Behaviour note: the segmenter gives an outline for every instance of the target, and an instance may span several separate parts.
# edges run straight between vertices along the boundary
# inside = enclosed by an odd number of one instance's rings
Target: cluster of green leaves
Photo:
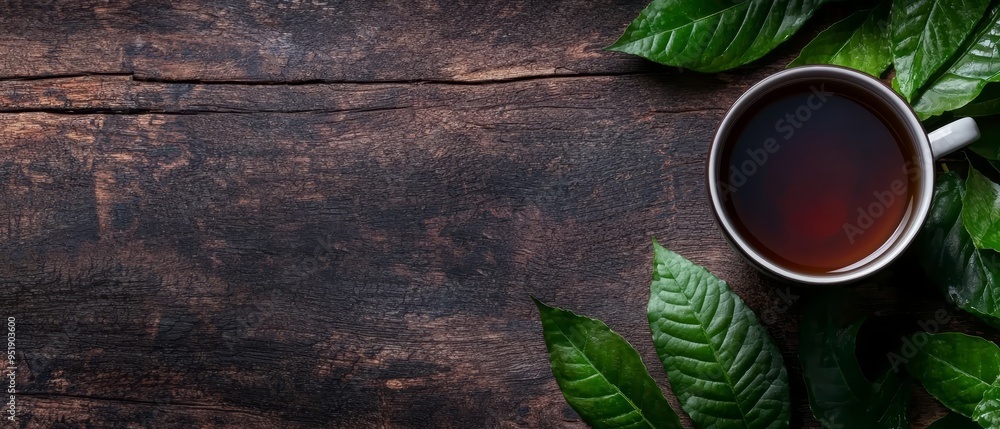
[[[774,429],[789,428],[790,404],[787,372],[780,353],[752,311],[725,283],[703,268],[654,243],[653,273],[647,313],[653,343],[676,397],[697,428]],[[569,404],[594,428],[681,428],[680,421],[644,365],[637,351],[602,322],[537,302],[554,376]],[[800,358],[813,412],[826,428],[908,428],[909,381],[899,371],[887,371],[874,382],[866,380],[856,356],[856,342],[862,319],[843,326],[836,316],[836,295],[818,298],[800,329]]]
[[[1000,329],[1000,208],[1000,187],[971,165],[965,181],[954,172],[944,172],[936,180],[934,201],[919,240],[919,251],[930,280],[938,285],[955,305]],[[920,345],[907,363],[907,369],[934,396],[956,414],[948,417],[952,423],[935,426],[942,428],[1000,428],[1000,348],[984,339],[959,333],[930,334],[916,334],[913,343]]]
[[[779,351],[753,312],[722,280],[677,254],[653,243],[653,273],[647,313],[654,346],[677,399],[697,428],[774,429],[789,428],[790,406],[787,371]],[[553,372],[566,400],[593,428],[681,428],[680,419],[647,371],[636,349],[602,322],[546,305],[536,300]],[[834,299],[823,298],[803,323],[799,340],[804,378],[810,392],[810,404],[817,418],[828,428],[908,428],[909,382],[900,372],[889,371],[872,383],[865,378],[855,355],[855,345],[861,320],[844,327],[836,321]]]
[[[677,254],[654,243],[653,273],[647,312],[653,343],[676,397],[696,428],[778,429],[789,428],[790,410],[788,375],[781,354],[752,311],[723,281]],[[546,305],[536,299],[553,373],[568,403],[594,428],[636,428],[681,429],[680,419],[646,368],[638,352],[626,340],[602,322]],[[864,318],[846,319],[843,291],[829,291],[816,296],[810,303],[799,331],[799,357],[812,411],[826,429],[909,429],[910,381],[900,367],[892,366],[872,382],[864,375],[856,353],[858,337]],[[931,334],[920,332],[899,352],[908,372],[954,413],[932,424],[931,429],[967,429],[1000,428],[1000,348],[985,339],[958,333]],[[964,196],[957,175],[947,174],[938,185],[938,192],[956,192],[959,200]],[[934,216],[960,218],[958,214],[941,209]]]
[[[939,175],[935,187],[935,194],[931,209],[919,240],[921,258],[930,280],[943,289],[950,301],[960,308],[982,319],[993,326],[1000,327],[1000,242],[997,235],[1000,230],[1000,187],[985,177],[975,167],[970,167],[967,181],[963,181],[955,172],[947,172]]]
[[[859,1],[858,11],[819,34],[790,65],[829,64],[849,67],[880,77],[891,66],[895,68],[894,88],[909,101],[922,119],[958,109],[972,102],[990,82],[1000,82],[1000,61],[995,61],[1000,40],[1000,5],[989,0],[885,0],[875,3]],[[657,62],[704,72],[719,72],[749,63],[762,57],[797,32],[828,0],[653,0],[628,27],[622,37],[607,49],[638,55]]]
[[[705,269],[654,243],[654,265],[647,313],[655,350],[668,376],[675,396],[697,427],[712,428],[778,429],[789,426],[790,404],[787,373],[780,353],[754,314],[726,284]],[[681,428],[680,421],[647,371],[638,354],[631,345],[601,322],[545,305],[537,301],[553,373],[568,403],[594,428]]]

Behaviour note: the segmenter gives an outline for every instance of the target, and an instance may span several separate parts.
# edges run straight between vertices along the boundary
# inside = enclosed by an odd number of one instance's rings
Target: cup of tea
[[[754,85],[733,104],[726,114],[712,142],[707,167],[707,182],[714,215],[728,241],[743,257],[764,272],[781,279],[808,284],[839,284],[861,279],[881,269],[900,256],[917,235],[929,211],[933,194],[934,160],[979,139],[979,131],[973,119],[963,118],[927,135],[909,104],[878,79],[850,69],[832,66],[806,66],[782,71]]]

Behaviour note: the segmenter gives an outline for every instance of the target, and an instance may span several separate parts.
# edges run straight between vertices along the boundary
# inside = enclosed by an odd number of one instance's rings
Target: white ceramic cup
[[[968,145],[979,138],[980,134],[975,122],[970,118],[962,118],[927,135],[918,118],[906,101],[878,79],[850,69],[832,66],[805,66],[782,71],[767,78],[752,87],[737,100],[725,115],[711,145],[707,167],[707,182],[714,215],[729,243],[748,261],[762,271],[777,278],[793,282],[818,285],[829,285],[851,282],[873,274],[899,257],[916,237],[929,211],[933,194],[934,161],[944,155]],[[799,84],[803,82],[815,83],[834,82],[840,85],[848,84],[870,95],[884,104],[880,110],[891,112],[905,128],[908,135],[907,143],[911,144],[919,172],[919,187],[914,194],[914,212],[905,218],[888,241],[867,257],[843,269],[820,274],[789,267],[768,257],[741,235],[724,203],[725,193],[719,180],[723,149],[734,140],[731,135],[736,122],[760,103],[763,97],[794,83]]]

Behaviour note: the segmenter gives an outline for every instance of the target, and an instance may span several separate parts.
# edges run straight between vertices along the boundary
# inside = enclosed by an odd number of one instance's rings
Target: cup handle
[[[979,139],[981,135],[976,122],[971,118],[968,117],[957,120],[942,127],[932,132],[928,136],[932,153],[935,160],[939,159],[943,156],[955,151]]]

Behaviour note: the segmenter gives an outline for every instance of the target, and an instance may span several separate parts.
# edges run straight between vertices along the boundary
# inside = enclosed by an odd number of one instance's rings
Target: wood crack
[[[205,85],[209,84],[226,85],[267,86],[335,85],[341,84],[346,85],[441,85],[474,86],[501,84],[554,79],[567,79],[613,77],[662,74],[663,72],[630,71],[626,72],[588,73],[568,73],[562,74],[556,73],[527,75],[504,78],[471,80],[455,79],[423,79],[367,80],[317,79],[295,80],[278,80],[274,81],[260,80],[187,80],[167,79],[132,75],[132,79],[139,82],[178,84],[194,84]]]
[[[674,114],[695,113],[711,111],[727,112],[728,108],[724,107],[699,107],[697,108],[671,109],[659,110],[653,110],[649,113],[660,114]]]
[[[63,79],[67,79],[89,77],[97,76],[114,77],[126,77],[135,79],[133,73],[119,73],[97,72],[87,72],[85,73],[57,74],[27,75],[18,75],[4,76],[0,77],[0,82],[21,81],[31,81]]]
[[[92,115],[162,115],[235,114],[239,115],[276,114],[325,115],[347,113],[368,113],[403,110],[448,108],[460,110],[498,108],[506,114],[529,109],[564,109],[584,111],[599,108],[612,108],[594,97],[595,91],[610,91],[614,85],[633,85],[627,82],[609,83],[617,78],[653,74],[652,73],[599,73],[553,74],[473,81],[451,80],[403,80],[359,81],[328,80],[272,81],[178,80],[142,77],[129,73],[83,73],[0,78],[0,113],[13,114]],[[522,106],[508,98],[492,99],[509,88],[498,85],[536,81],[557,82],[557,86],[580,86],[575,92],[586,95],[567,101],[566,105],[553,104],[550,98],[530,84],[515,88]],[[479,106],[482,101],[493,101],[489,106]]]
[[[209,113],[235,113],[233,112],[199,111],[165,111],[157,109],[110,108],[14,108],[8,109],[0,108],[0,113],[11,114],[44,113],[58,115],[144,115],[148,114],[167,115],[189,115]]]
[[[663,71],[633,71],[628,72],[586,73],[554,73],[518,76],[506,78],[469,80],[455,79],[398,79],[376,80],[313,79],[269,80],[244,80],[206,79],[175,79],[144,76],[126,72],[117,73],[101,72],[94,72],[67,74],[19,75],[0,77],[0,82],[11,81],[35,81],[39,80],[77,78],[95,76],[126,77],[136,82],[170,84],[213,85],[266,86],[342,85],[442,85],[473,86],[490,85],[554,79],[568,79],[656,75],[665,74]]]
[[[559,110],[583,112],[596,109],[615,110],[617,105],[601,101],[612,91],[633,91],[641,82],[624,76],[651,76],[653,73],[616,73],[527,76],[505,79],[472,81],[432,80],[353,82],[324,80],[256,82],[205,80],[190,81],[150,79],[127,74],[96,74],[50,75],[0,80],[0,113],[16,114],[89,115],[170,115],[227,114],[242,115],[265,114],[317,115],[350,114],[437,109],[465,112],[475,110],[496,118],[511,119],[525,110]],[[650,113],[685,113],[725,109],[712,103],[706,106],[678,105],[674,103],[646,103],[646,96],[636,96],[651,108]],[[556,102],[552,97],[552,90],[574,95]],[[529,83],[507,87],[508,83],[546,81],[542,84]],[[541,91],[540,86],[551,87]]]
[[[164,400],[158,401],[152,400],[117,398],[88,395],[23,393],[18,393],[18,396],[25,397],[56,400],[61,399],[71,399],[137,405],[160,407],[175,407],[217,412],[239,414],[261,418],[270,418],[269,416],[248,412],[244,410],[224,408],[216,406],[196,403],[180,402],[172,400]]]
[[[17,114],[40,113],[58,115],[132,115],[136,116],[144,115],[184,116],[214,114],[239,115],[272,114],[324,114],[347,113],[368,113],[409,109],[418,107],[412,106],[393,106],[395,107],[346,109],[298,109],[280,110],[274,109],[248,110],[225,108],[221,108],[213,110],[185,109],[173,110],[134,108],[22,108],[5,109],[0,106],[0,114]]]

